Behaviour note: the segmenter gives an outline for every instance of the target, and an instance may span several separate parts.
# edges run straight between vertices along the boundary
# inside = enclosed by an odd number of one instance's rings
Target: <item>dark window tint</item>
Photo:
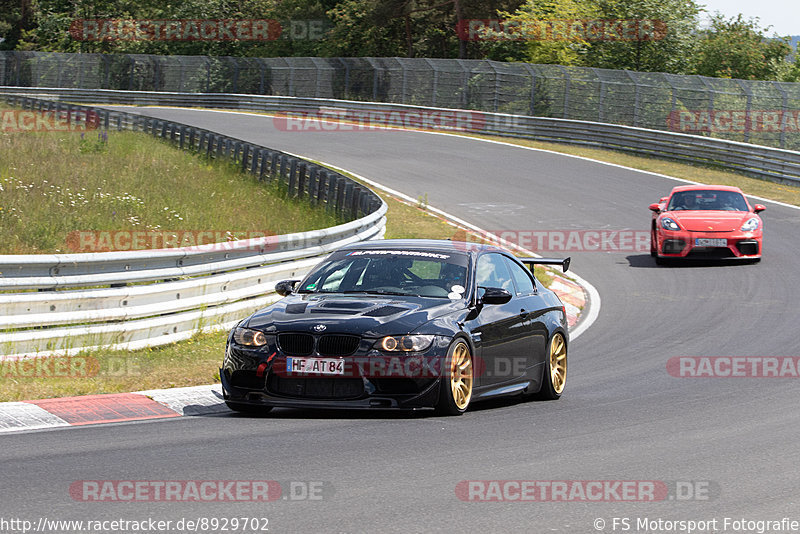
[[[507,257],[506,260],[516,288],[517,295],[528,295],[534,293],[534,284],[526,269]]]

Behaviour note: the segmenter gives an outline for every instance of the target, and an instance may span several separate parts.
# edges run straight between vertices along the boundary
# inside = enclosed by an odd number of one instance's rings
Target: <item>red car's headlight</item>
[[[758,218],[753,217],[748,219],[741,228],[741,231],[749,232],[757,230],[760,226],[760,222]]]
[[[680,226],[672,219],[668,217],[661,218],[661,225],[663,229],[668,230],[675,231],[680,230]]]

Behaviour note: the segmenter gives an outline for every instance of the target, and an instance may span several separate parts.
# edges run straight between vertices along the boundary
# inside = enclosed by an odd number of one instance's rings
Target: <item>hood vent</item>
[[[308,303],[297,303],[293,304],[288,304],[285,308],[285,313],[290,314],[301,314],[305,313]]]
[[[369,311],[362,314],[363,316],[374,317],[384,317],[396,314],[407,310],[407,308],[400,307],[396,306],[387,305]]]

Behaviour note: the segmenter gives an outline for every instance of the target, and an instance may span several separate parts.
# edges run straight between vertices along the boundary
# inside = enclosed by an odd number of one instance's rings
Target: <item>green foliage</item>
[[[698,45],[693,73],[713,77],[761,80],[777,79],[781,72],[785,70],[785,57],[791,52],[791,48],[787,42],[781,39],[767,39],[757,19],[744,19],[741,15],[728,19],[718,13],[712,17],[710,28],[701,33],[702,39]]]
[[[701,7],[693,0],[596,0],[599,11],[603,19],[646,21],[655,21],[656,27],[665,31],[656,31],[653,39],[621,40],[604,40],[593,42],[585,59],[585,65],[606,68],[656,72],[685,73],[689,66],[696,43],[696,30]]]
[[[527,0],[525,4],[514,13],[501,12],[501,16],[505,19],[507,26],[520,28],[517,32],[512,32],[511,36],[519,33],[521,39],[525,40],[528,55],[527,60],[533,63],[545,64],[578,65],[582,63],[581,56],[585,54],[589,45],[588,41],[582,39],[564,40],[538,37],[548,37],[542,30],[548,21],[554,21],[597,18],[599,13],[593,3],[580,0]]]

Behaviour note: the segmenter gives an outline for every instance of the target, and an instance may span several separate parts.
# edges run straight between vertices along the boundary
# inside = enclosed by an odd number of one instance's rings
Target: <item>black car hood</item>
[[[464,309],[467,305],[464,300],[454,300],[406,296],[387,296],[326,294],[291,294],[276,303],[253,314],[243,326],[261,330],[267,333],[288,331],[322,333],[350,333],[371,337],[411,333],[432,319]]]

